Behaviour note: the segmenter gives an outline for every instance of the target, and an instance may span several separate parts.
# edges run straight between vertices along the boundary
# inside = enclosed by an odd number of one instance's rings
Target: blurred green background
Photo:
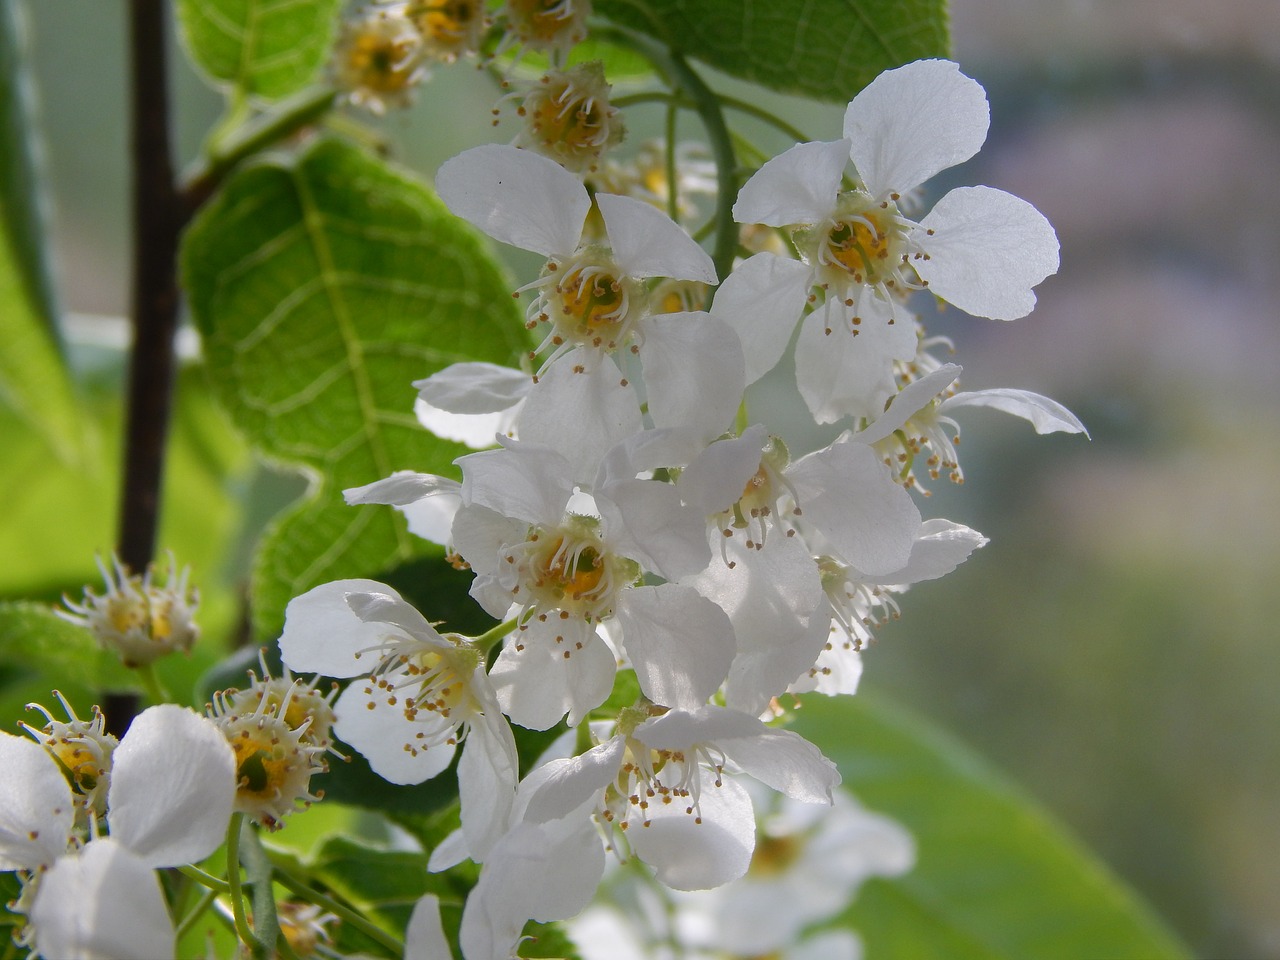
[[[978,411],[964,419],[962,489],[938,481],[923,511],[973,525],[993,542],[946,580],[916,588],[868,656],[865,682],[945,724],[1006,768],[1146,896],[1201,957],[1280,957],[1280,650],[1275,641],[1280,563],[1280,499],[1277,495],[1280,328],[1280,1],[1268,0],[952,0],[956,58],[989,91],[993,134],[982,154],[940,183],[987,183],[1026,197],[1056,225],[1062,244],[1062,271],[1041,286],[1038,310],[1012,325],[943,313],[930,327],[955,339],[966,387],[1016,386],[1052,395],[1082,416],[1094,437],[1036,437],[1025,424]],[[59,289],[81,361],[111,371],[114,323],[127,306],[124,4],[97,0],[22,0],[40,114]],[[513,134],[489,124],[494,85],[466,64],[439,70],[413,107],[376,125],[393,157],[424,173],[464,146]],[[248,540],[293,483],[272,483],[229,454],[223,428],[199,410],[192,414],[237,495],[262,490],[247,522],[226,510],[217,547]],[[221,106],[174,50],[179,161],[190,162]],[[819,140],[838,136],[840,109],[785,104],[790,119]],[[760,405],[792,402],[794,389],[779,375],[757,392]],[[25,543],[31,557],[58,554],[57,524]],[[60,591],[63,583],[25,582],[15,570],[3,587]],[[229,584],[244,576],[243,547],[223,571]],[[109,549],[114,513],[94,519]],[[12,474],[3,483],[13,496],[32,496]],[[646,135],[642,114],[631,139]]]

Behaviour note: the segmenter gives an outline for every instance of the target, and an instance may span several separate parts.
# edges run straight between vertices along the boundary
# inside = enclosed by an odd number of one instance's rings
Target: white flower
[[[6,772],[0,784],[0,868],[22,870],[34,875],[35,891],[29,911],[36,951],[48,958],[148,959],[174,955],[174,930],[154,868],[198,862],[221,845],[231,814],[235,787],[235,755],[213,723],[176,704],[150,707],[136,718],[114,752],[106,816],[110,837],[94,838],[77,851],[71,829],[74,818],[74,797],[59,767],[40,745],[6,734],[0,734],[0,765]]]
[[[885,376],[893,361],[909,360],[915,351],[915,324],[898,299],[901,294],[922,288],[974,315],[1010,320],[1027,314],[1036,302],[1032,288],[1058,268],[1058,243],[1052,228],[1031,204],[989,186],[952,189],[919,223],[903,214],[911,192],[935,174],[974,155],[985,139],[990,116],[983,89],[949,61],[927,60],[885,72],[854,98],[846,111],[842,141],[802,143],[767,162],[743,187],[733,212],[740,222],[802,228],[796,238],[807,264],[751,258],[726,304],[714,312],[733,321],[749,350],[748,379],[774,366],[812,286],[825,290],[825,303],[805,319],[797,346],[797,379],[815,418],[827,423],[847,414],[872,418],[894,386]],[[852,160],[860,182],[854,190],[840,190],[847,161]],[[731,309],[759,298],[767,309],[754,312]]]
[[[458,460],[464,474],[461,508],[452,527],[455,546],[477,575],[470,593],[495,617],[517,616],[520,621],[490,673],[504,709],[515,722],[541,730],[552,725],[567,713],[573,725],[606,699],[614,679],[615,658],[597,630],[603,620],[616,627],[646,697],[665,706],[694,707],[706,701],[724,679],[734,649],[732,626],[721,609],[689,587],[671,582],[649,587],[638,584],[645,570],[670,581],[695,573],[710,561],[702,515],[683,505],[672,485],[611,472],[612,457],[599,469],[591,496],[579,491],[571,464],[553,450],[530,443],[509,443],[506,448],[469,455]]]
[[[440,774],[449,766],[459,742],[466,742],[457,770],[463,825],[473,850],[482,855],[505,827],[517,779],[517,749],[485,672],[482,652],[455,636],[442,636],[390,586],[371,580],[345,580],[323,584],[292,600],[286,610],[286,624],[279,641],[283,661],[292,669],[340,678],[365,676],[349,685],[335,703],[335,733],[368,760],[373,770],[392,783],[418,783]]]
[[[639,402],[617,359],[635,353],[643,369],[650,415],[657,426],[695,426],[711,437],[725,428],[737,407],[744,385],[741,343],[726,323],[703,312],[656,313],[646,281],[659,278],[716,283],[712,259],[673,221],[642,200],[599,192],[593,198],[575,176],[545,157],[507,146],[489,145],[468,150],[443,164],[437,175],[437,191],[450,209],[494,238],[548,257],[542,277],[520,290],[536,294],[528,310],[529,327],[545,324],[549,329],[536,353],[547,354],[515,428],[520,438],[554,446],[572,459],[574,449],[586,447],[595,457],[641,427]],[[489,413],[506,407],[477,410],[472,397],[456,397],[435,375],[441,388],[422,396],[430,404],[451,413]]]
[[[741,876],[747,870],[756,839],[752,803],[745,789],[725,773],[741,771],[798,801],[828,804],[840,778],[833,765],[812,745],[792,732],[770,728],[754,717],[730,709],[707,705],[691,711],[675,710],[643,720],[644,708],[623,713],[615,736],[571,760],[552,761],[543,783],[531,796],[526,817],[535,823],[556,819],[592,800],[603,821],[624,833],[635,854],[654,869],[660,882],[681,890],[712,888]]]

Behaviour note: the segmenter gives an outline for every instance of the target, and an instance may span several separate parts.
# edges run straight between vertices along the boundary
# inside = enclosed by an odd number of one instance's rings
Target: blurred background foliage
[[[955,339],[966,387],[1017,386],[1054,396],[1083,417],[1094,438],[1037,437],[1022,423],[978,413],[965,421],[962,461],[970,483],[959,489],[937,482],[924,512],[973,525],[993,542],[950,577],[914,590],[867,658],[866,684],[938,720],[1011,773],[1134,885],[1201,957],[1280,957],[1280,649],[1275,642],[1280,511],[1272,477],[1280,462],[1277,361],[1280,357],[1280,193],[1280,2],[1264,0],[952,0],[955,57],[988,90],[993,107],[992,139],[977,159],[948,175],[952,183],[988,183],[1029,199],[1057,226],[1063,249],[1061,272],[1041,286],[1038,310],[1014,325],[941,314],[930,327]],[[105,385],[90,461],[45,484],[29,480],[45,455],[24,425],[5,417],[6,463],[0,482],[9,516],[0,537],[11,560],[0,573],[0,597],[55,597],[95,576],[84,549],[110,549],[115,513],[116,393],[127,277],[124,32],[121,5],[74,0],[21,0],[45,140],[41,143],[60,296],[71,315],[65,333],[82,374]],[[236,634],[249,545],[272,513],[302,489],[302,480],[257,469],[189,371],[170,476],[183,473],[184,502],[166,501],[162,539],[195,565],[211,603],[205,626],[214,639]],[[495,86],[468,64],[439,69],[412,108],[372,127],[393,158],[425,174],[466,145],[512,136],[489,125]],[[179,161],[192,161],[220,106],[174,50]],[[840,111],[760,95],[815,139],[838,136]],[[785,408],[796,398],[786,372],[761,385],[752,402]],[[632,141],[656,134],[662,115],[633,111]],[[203,668],[193,662],[170,681],[183,682]],[[249,516],[229,506],[248,496]],[[782,148],[760,129],[762,147]]]

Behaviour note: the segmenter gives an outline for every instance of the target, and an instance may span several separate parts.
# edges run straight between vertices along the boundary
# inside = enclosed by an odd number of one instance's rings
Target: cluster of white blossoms
[[[393,504],[416,534],[445,546],[456,565],[474,572],[470,595],[502,624],[480,638],[443,634],[389,586],[365,579],[327,583],[291,601],[280,647],[289,668],[353,680],[335,704],[335,732],[389,781],[420,783],[457,762],[462,828],[432,853],[433,870],[470,858],[484,866],[463,913],[461,943],[467,960],[510,957],[526,922],[568,919],[588,904],[605,870],[606,850],[644,862],[659,882],[677,892],[720,887],[746,875],[758,840],[749,783],[757,782],[796,803],[830,805],[840,774],[812,743],[774,724],[786,693],[853,694],[873,627],[898,613],[898,598],[911,584],[944,576],[987,541],[974,529],[921,515],[914,497],[927,477],[960,477],[952,415],[966,406],[988,406],[1029,419],[1038,432],[1084,430],[1073,414],[1049,399],[1015,389],[957,392],[958,365],[939,360],[910,303],[921,290],[976,316],[1010,320],[1031,311],[1035,285],[1058,267],[1055,232],[1031,204],[989,187],[956,188],[916,220],[913,193],[933,175],[974,155],[987,135],[986,94],[953,63],[933,59],[885,72],[848,105],[843,140],[799,144],[764,164],[743,186],[732,212],[744,228],[776,230],[799,258],[758,252],[724,277],[708,312],[669,295],[675,284],[717,284],[712,258],[655,204],[652,189],[628,196],[583,186],[589,163],[498,144],[468,150],[440,168],[436,189],[450,209],[495,239],[545,257],[542,273],[518,289],[536,345],[527,370],[463,362],[416,383],[423,423],[490,448],[458,459],[462,480],[405,471],[346,492],[349,504]],[[793,458],[783,437],[749,418],[743,392],[781,359],[797,323],[796,380],[815,420],[848,427],[827,447]],[[544,731],[565,722],[576,733],[521,780],[510,723]],[[551,122],[559,93],[533,108]]]

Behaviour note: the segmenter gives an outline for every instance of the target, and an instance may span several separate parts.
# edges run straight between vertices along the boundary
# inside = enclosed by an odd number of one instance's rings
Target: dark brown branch
[[[165,0],[130,0],[132,138],[131,142],[133,250],[132,305],[133,344],[130,358],[118,548],[121,560],[130,569],[140,573],[152,559],[156,541],[165,447],[171,411],[174,371],[174,339],[178,309],[176,249],[184,209],[174,181],[169,130]]]

